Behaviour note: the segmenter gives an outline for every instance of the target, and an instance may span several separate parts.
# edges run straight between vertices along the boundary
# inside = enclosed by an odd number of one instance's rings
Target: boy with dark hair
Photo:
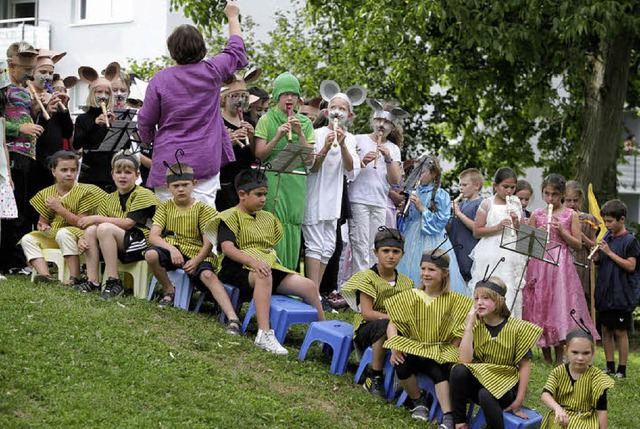
[[[240,335],[240,323],[228,295],[215,273],[216,259],[211,253],[213,244],[204,236],[204,227],[217,216],[216,210],[192,197],[193,188],[195,184],[193,169],[184,163],[176,163],[168,168],[166,174],[166,186],[172,194],[173,198],[157,206],[148,240],[151,246],[145,253],[145,258],[156,278],[163,288],[163,295],[158,304],[161,308],[174,304],[175,289],[166,272],[180,268],[183,269],[198,288],[206,287],[228,319],[227,334]]]
[[[633,322],[632,313],[638,302],[638,267],[637,259],[640,254],[640,244],[636,238],[626,230],[625,223],[627,212],[627,207],[622,201],[616,199],[606,202],[601,209],[601,215],[608,231],[604,238],[598,244],[599,252],[594,256],[594,260],[599,263],[595,293],[595,303],[602,326],[602,339],[606,360],[605,373],[610,374],[615,373],[616,378],[625,378],[629,344],[627,331],[631,328]],[[614,348],[614,336],[618,343],[619,363],[618,369],[615,371]]]
[[[318,312],[318,320],[325,320],[319,296],[318,286],[312,281],[287,268],[280,264],[274,247],[283,237],[282,224],[274,215],[264,210],[267,192],[267,178],[260,170],[243,170],[235,178],[235,187],[240,201],[236,207],[224,211],[212,222],[206,228],[209,239],[217,244],[225,256],[221,264],[220,279],[239,288],[244,297],[253,296],[258,324],[258,332],[254,342],[257,346],[275,354],[284,355],[289,353],[279,342],[270,326],[269,316],[271,295],[275,293],[299,296],[308,304],[316,308]]]

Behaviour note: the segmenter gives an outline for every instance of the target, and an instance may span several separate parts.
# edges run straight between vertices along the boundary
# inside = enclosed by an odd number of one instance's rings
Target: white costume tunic
[[[352,212],[352,218],[349,222],[349,233],[352,250],[352,273],[359,272],[372,266],[375,260],[373,253],[374,239],[379,227],[385,224],[387,199],[390,187],[387,177],[387,165],[381,152],[377,164],[377,168],[374,169],[374,160],[362,168],[356,179],[349,187],[349,195]],[[356,145],[358,155],[361,161],[369,152],[377,150],[377,142],[373,140],[367,135],[356,135]],[[397,145],[387,140],[383,144],[389,151],[392,162],[400,162],[401,158],[400,150]]]
[[[307,256],[319,259],[326,264],[335,250],[337,221],[340,217],[343,187],[343,175],[352,182],[357,177],[360,170],[360,159],[357,154],[355,137],[350,133],[346,133],[345,142],[347,149],[353,160],[353,168],[350,172],[345,169],[340,146],[333,147],[327,152],[319,171],[307,175],[307,191],[303,224],[302,229],[307,249]],[[324,147],[326,138],[333,130],[326,126],[315,130],[316,144],[314,148],[317,155]]]

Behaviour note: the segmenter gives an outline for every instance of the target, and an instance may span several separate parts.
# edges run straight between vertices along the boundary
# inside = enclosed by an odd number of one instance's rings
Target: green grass
[[[273,356],[252,345],[253,332],[239,338],[227,336],[214,314],[198,314],[172,309],[161,310],[151,303],[130,297],[106,302],[93,294],[87,295],[59,286],[31,284],[25,277],[10,277],[0,283],[0,428],[42,427],[158,427],[221,428],[225,427],[270,428],[363,428],[429,427],[412,420],[407,412],[369,396],[352,379],[357,364],[351,361],[349,371],[341,377],[329,375],[330,359],[317,347],[312,347],[305,362],[299,362],[296,356],[306,331],[303,327],[293,327],[285,343],[291,354],[286,357]],[[629,378],[618,383],[610,395],[610,428],[639,428],[640,418],[634,410],[640,399],[637,355],[633,353],[629,366]],[[550,368],[536,351],[527,406],[543,411],[538,395]],[[340,318],[350,320],[350,313],[341,313]],[[596,365],[601,365],[603,360],[600,352]]]

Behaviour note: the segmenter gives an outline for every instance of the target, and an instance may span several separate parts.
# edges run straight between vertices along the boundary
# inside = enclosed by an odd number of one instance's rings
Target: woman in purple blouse
[[[233,150],[221,116],[219,94],[224,80],[236,71],[245,68],[247,64],[246,54],[239,21],[239,7],[230,0],[224,9],[229,22],[229,41],[227,47],[215,57],[202,61],[206,54],[206,47],[202,36],[196,28],[190,25],[183,25],[176,28],[167,39],[168,50],[177,65],[159,71],[151,80],[146,92],[144,104],[138,113],[138,130],[143,144],[153,143],[154,149],[151,168],[147,183],[163,201],[172,197],[165,186],[165,168],[162,162],[175,163],[174,155],[179,147],[186,154],[179,160],[193,167],[197,183],[193,192],[193,197],[215,208],[215,196],[219,186],[220,166],[235,160]]]

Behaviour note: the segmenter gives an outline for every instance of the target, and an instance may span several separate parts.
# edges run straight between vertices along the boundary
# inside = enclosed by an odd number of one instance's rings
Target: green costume
[[[59,195],[55,184],[41,190],[29,201],[34,208],[43,218],[48,220],[51,229],[45,232],[34,231],[33,233],[40,233],[49,238],[53,238],[59,229],[66,228],[75,236],[79,239],[84,233],[82,229],[74,226],[70,226],[63,216],[47,206],[46,201],[48,197],[58,197],[63,207],[70,212],[76,215],[87,213],[92,215],[107,195],[104,191],[94,185],[80,183],[76,183],[70,191],[63,196]]]
[[[383,343],[385,348],[395,350],[433,360],[439,363],[455,363],[460,361],[458,348],[453,345],[452,341],[461,339],[464,332],[466,316],[473,306],[473,299],[454,292],[445,293],[435,298],[431,298],[423,290],[413,289],[398,293],[385,301],[387,312],[391,320],[398,330],[399,334]]]
[[[281,221],[283,228],[283,238],[275,247],[283,266],[296,271],[299,258],[301,239],[301,225],[303,220],[306,195],[306,176],[297,174],[282,174],[279,179],[275,173],[267,172],[268,184],[267,202],[264,209],[274,214]],[[255,130],[255,137],[270,142],[275,136],[278,128],[288,120],[287,114],[278,108],[271,108],[259,121]],[[288,72],[279,76],[274,83],[273,99],[277,101],[281,94],[288,92],[300,93],[300,87],[296,78]],[[315,142],[315,136],[312,123],[305,115],[296,114],[307,142],[311,144]],[[273,161],[288,143],[288,136],[285,135],[275,146],[266,163]],[[300,136],[293,131],[291,144],[300,144]],[[304,171],[304,167],[301,162],[296,171]],[[274,210],[274,199],[277,190],[277,197]]]
[[[569,373],[567,364],[556,367],[550,374],[544,388],[565,411],[570,419],[567,429],[599,429],[599,424],[596,407],[597,402],[606,391],[614,386],[614,382],[600,370],[592,366],[573,383]],[[549,411],[543,420],[541,428],[546,429],[564,429],[558,424],[554,422],[555,412]]]

